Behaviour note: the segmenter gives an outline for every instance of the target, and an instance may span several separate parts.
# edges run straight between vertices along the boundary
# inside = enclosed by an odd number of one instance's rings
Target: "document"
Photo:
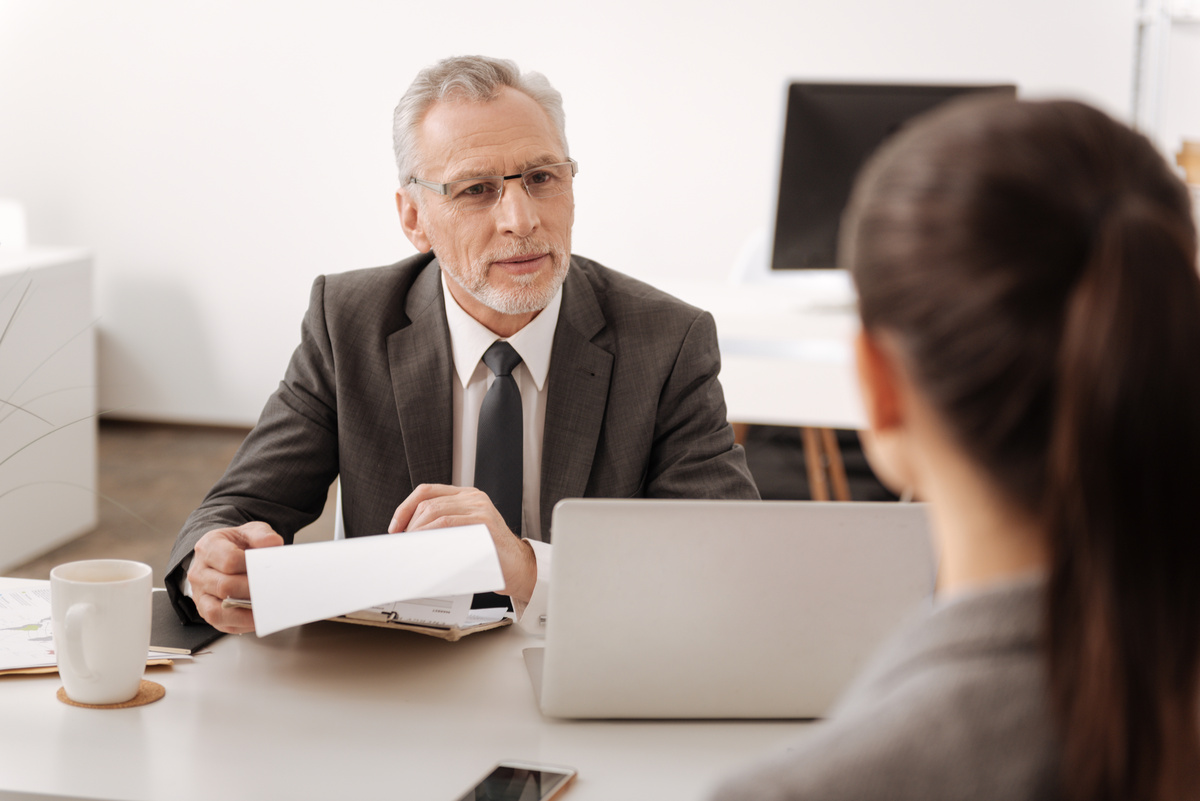
[[[57,672],[57,663],[53,639],[49,581],[0,578],[0,675],[34,672]],[[147,664],[171,664],[171,659],[188,658],[151,650],[147,656]]]
[[[455,642],[465,636],[509,625],[513,621],[506,607],[475,609],[470,608],[473,594],[418,599],[377,606],[332,618],[332,621],[404,630]]]
[[[0,591],[0,671],[34,667],[57,666],[52,637],[49,581],[42,587],[31,586],[27,588]]]
[[[379,617],[429,625],[463,625],[471,611],[472,594],[417,598],[399,601],[393,603],[376,605],[368,609],[348,613],[345,617],[353,619],[370,620]]]
[[[485,525],[373,536],[250,550],[245,553],[256,634],[261,637],[291,627],[405,601],[502,590],[504,582],[495,548]]]

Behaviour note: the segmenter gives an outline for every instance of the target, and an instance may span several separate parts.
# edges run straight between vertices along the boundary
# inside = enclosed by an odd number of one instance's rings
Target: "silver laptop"
[[[935,569],[924,508],[921,504],[571,499],[556,505],[552,521],[553,555],[545,647],[526,649],[525,658],[543,714],[566,718],[820,718],[883,639],[920,605],[931,601]]]

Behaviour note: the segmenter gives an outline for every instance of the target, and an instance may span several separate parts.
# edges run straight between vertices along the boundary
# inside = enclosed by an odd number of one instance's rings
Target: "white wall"
[[[604,3],[359,0],[207,0],[0,0],[0,197],[15,197],[27,205],[30,244],[86,246],[96,251],[102,406],[133,418],[250,424],[282,375],[314,275],[392,262],[413,252],[394,219],[390,111],[417,69],[445,55],[481,52],[509,57],[546,74],[564,94],[572,154],[580,161],[574,250],[642,278],[724,277],[746,239],[769,222],[784,84],[787,78],[936,81],[1015,81],[1026,96],[1072,95],[1129,117],[1136,0],[842,0],[838,2],[608,0]],[[639,189],[648,173],[657,192]]]

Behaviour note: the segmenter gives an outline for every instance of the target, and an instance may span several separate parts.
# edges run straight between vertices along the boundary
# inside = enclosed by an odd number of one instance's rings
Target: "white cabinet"
[[[91,254],[81,250],[50,249],[0,250],[0,574],[96,527],[97,513],[96,357]]]

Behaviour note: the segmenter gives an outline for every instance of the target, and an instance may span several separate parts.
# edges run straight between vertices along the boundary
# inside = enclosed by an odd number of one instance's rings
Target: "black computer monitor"
[[[1012,85],[923,85],[812,83],[796,82],[789,84],[771,262],[771,270],[831,269],[837,266],[837,243],[840,218],[857,172],[868,157],[886,139],[910,119],[955,96],[971,92],[1000,92],[1014,97],[1017,89]]]

